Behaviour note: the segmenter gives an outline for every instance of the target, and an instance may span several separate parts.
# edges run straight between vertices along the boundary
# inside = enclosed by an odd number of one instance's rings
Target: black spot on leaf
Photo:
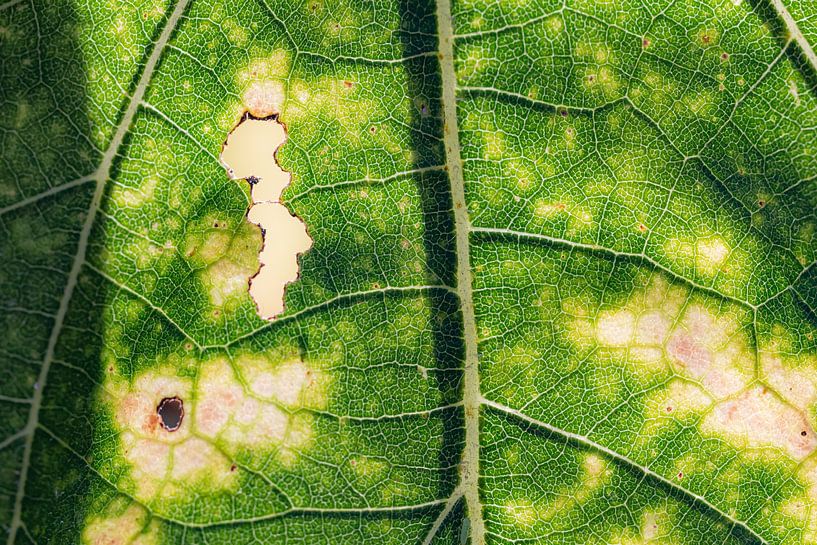
[[[163,398],[157,409],[161,424],[163,428],[170,432],[176,431],[181,425],[184,415],[183,401],[177,397]]]

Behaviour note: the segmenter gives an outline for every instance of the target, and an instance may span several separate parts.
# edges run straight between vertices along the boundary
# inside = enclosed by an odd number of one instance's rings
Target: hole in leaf
[[[169,398],[163,398],[157,408],[157,412],[159,416],[162,427],[171,432],[176,431],[181,425],[184,415],[183,401],[179,398],[174,396]]]

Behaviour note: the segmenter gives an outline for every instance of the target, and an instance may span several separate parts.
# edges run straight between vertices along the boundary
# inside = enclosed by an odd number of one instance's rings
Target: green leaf
[[[780,0],[618,1],[282,0],[11,0],[0,4],[0,332],[0,522],[9,544],[298,543],[320,544],[735,543],[802,544],[817,542],[817,127],[817,10],[813,3]],[[313,247],[299,257],[299,279],[286,287],[285,312],[270,322],[259,317],[247,284],[259,268],[258,253],[277,233],[249,223],[250,184],[230,179],[220,159],[221,147],[247,108],[267,107],[287,129],[287,143],[262,158],[293,174],[281,200],[307,228]]]

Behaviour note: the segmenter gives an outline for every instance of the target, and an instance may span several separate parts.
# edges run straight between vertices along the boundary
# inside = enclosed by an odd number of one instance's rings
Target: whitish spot
[[[735,318],[729,312],[719,316],[708,308],[695,303],[682,306],[688,294],[683,288],[671,288],[659,277],[653,277],[644,291],[638,292],[621,308],[601,311],[595,321],[595,341],[599,346],[616,350],[626,349],[625,357],[637,372],[648,374],[670,370],[697,383],[714,398],[723,398],[742,390],[752,377],[753,361],[745,336],[739,331]]]
[[[214,441],[223,441],[229,452],[245,447],[265,447],[275,449],[280,462],[288,464],[295,460],[295,452],[306,447],[312,440],[312,420],[309,414],[296,411],[301,408],[322,409],[326,403],[326,377],[299,360],[274,364],[261,357],[247,356],[238,358],[235,368],[240,369],[240,380],[226,360],[218,359],[202,365],[199,376],[199,401],[194,426],[199,435]]]
[[[703,424],[704,429],[731,437],[735,441],[751,448],[771,447],[780,449],[796,460],[802,460],[812,453],[817,445],[817,439],[811,425],[801,412],[783,402],[772,393],[762,386],[758,386],[744,393],[737,398],[720,404],[707,416]]]
[[[763,376],[767,384],[771,387],[788,402],[802,411],[808,411],[817,400],[817,388],[811,370],[817,367],[817,362],[807,360],[801,363],[800,368],[796,368],[777,355],[773,354],[763,353],[760,358]]]
[[[197,381],[176,375],[173,367],[145,371],[130,385],[122,379],[111,377],[106,389],[107,402],[114,407],[115,422],[119,431],[123,457],[131,466],[130,479],[135,489],[134,496],[141,501],[175,497],[196,488],[209,491],[230,490],[237,485],[237,467],[227,456],[247,447],[272,451],[281,464],[290,464],[295,460],[297,451],[306,447],[312,438],[312,416],[298,409],[316,409],[325,407],[327,382],[324,375],[300,361],[272,362],[264,356],[238,356],[235,362],[240,376],[226,358],[218,358],[201,362]]]
[[[648,512],[644,514],[642,521],[641,536],[645,541],[650,541],[656,538],[659,534],[659,530],[658,521],[655,513]]]
[[[635,326],[635,316],[630,312],[626,310],[612,313],[607,312],[602,314],[597,321],[597,336],[600,343],[610,346],[626,346],[632,342]]]
[[[712,274],[719,269],[726,259],[730,251],[724,240],[718,237],[707,238],[699,239],[696,244],[697,254],[697,263],[699,270]]]
[[[156,177],[148,177],[138,188],[124,188],[117,185],[113,185],[111,198],[120,206],[128,208],[135,208],[144,204],[154,198],[155,191],[158,181]]]
[[[666,387],[653,390],[646,400],[644,438],[653,437],[667,421],[694,413],[702,416],[701,433],[721,437],[739,448],[759,448],[774,449],[796,460],[802,460],[814,451],[817,443],[809,416],[817,399],[817,384],[807,376],[813,364],[807,361],[790,362],[779,355],[779,346],[760,354],[761,376],[755,377],[756,352],[746,327],[751,323],[751,313],[729,305],[711,306],[691,295],[687,288],[669,285],[661,276],[654,275],[637,281],[647,287],[636,291],[618,308],[600,310],[598,314],[573,312],[577,319],[571,328],[575,341],[617,354],[637,375],[653,380],[658,376],[671,379]]]
[[[298,256],[311,248],[312,242],[303,223],[289,212],[288,208],[281,202],[281,194],[290,181],[290,175],[278,166],[274,153],[286,141],[286,133],[283,126],[275,119],[255,119],[247,116],[230,134],[222,149],[221,160],[226,167],[231,178],[248,180],[252,187],[252,204],[248,213],[248,220],[261,228],[264,241],[259,257],[260,267],[256,275],[251,279],[249,292],[256,304],[259,316],[270,321],[284,311],[284,293],[287,284],[297,279],[299,273]]]
[[[724,398],[742,390],[751,378],[752,361],[745,346],[729,342],[737,326],[719,319],[709,310],[699,305],[691,305],[684,314],[680,324],[670,336],[667,342],[667,351],[676,370],[700,382],[707,391],[717,398]]]
[[[247,89],[242,96],[242,101],[248,112],[253,116],[259,118],[265,118],[280,113],[284,100],[285,96],[283,84],[272,81],[253,82]]]
[[[746,266],[745,260],[741,258],[741,253],[732,248],[723,237],[716,235],[708,235],[692,238],[676,238],[668,239],[664,244],[664,251],[667,257],[681,266],[693,268],[702,276],[711,277],[725,274],[736,279],[743,277]]]
[[[149,513],[143,508],[134,504],[127,506],[116,500],[107,510],[105,514],[92,516],[87,522],[82,534],[82,543],[86,545],[152,545],[158,542],[158,523],[154,520],[149,522]]]
[[[176,377],[170,368],[143,373],[130,387],[119,380],[113,380],[108,390],[109,400],[116,409],[115,416],[124,457],[132,466],[131,477],[135,487],[135,496],[142,501],[160,497],[175,496],[186,484],[207,481],[209,488],[219,489],[230,488],[234,477],[229,473],[230,462],[211,445],[192,436],[188,418],[182,418],[180,405],[177,419],[170,414],[167,400],[176,399],[180,401],[193,399],[193,388],[190,379]],[[195,453],[193,457],[184,454]]]
[[[197,267],[202,267],[201,274],[203,284],[208,287],[210,299],[214,306],[230,310],[242,301],[246,293],[249,278],[258,270],[258,255],[262,247],[262,236],[256,226],[242,220],[237,228],[216,217],[209,217],[204,219],[203,232],[189,235],[184,247],[185,254]]]
[[[788,79],[789,88],[789,92],[794,99],[795,104],[798,106],[800,105],[800,99],[798,87],[797,82],[793,79]]]

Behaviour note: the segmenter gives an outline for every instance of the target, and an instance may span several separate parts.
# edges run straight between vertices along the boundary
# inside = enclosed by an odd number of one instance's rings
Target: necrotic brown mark
[[[184,415],[183,401],[179,397],[163,398],[157,408],[157,412],[160,418],[161,424],[167,431],[172,432],[177,430],[181,425]]]

